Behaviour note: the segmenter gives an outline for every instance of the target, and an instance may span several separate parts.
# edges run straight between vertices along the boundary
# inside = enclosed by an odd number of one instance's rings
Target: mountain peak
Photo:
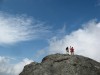
[[[82,56],[78,55],[74,55],[60,54],[51,54],[53,55],[49,55],[43,58],[41,63],[33,62],[30,64],[25,66],[23,72],[22,72],[18,75],[100,75],[100,63],[93,60],[89,58]]]

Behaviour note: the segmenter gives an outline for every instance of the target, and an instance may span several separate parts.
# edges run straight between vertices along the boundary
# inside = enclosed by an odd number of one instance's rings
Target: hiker
[[[70,48],[66,47],[66,53],[69,54],[69,49]]]
[[[74,55],[74,48],[70,46],[70,51],[71,55]]]

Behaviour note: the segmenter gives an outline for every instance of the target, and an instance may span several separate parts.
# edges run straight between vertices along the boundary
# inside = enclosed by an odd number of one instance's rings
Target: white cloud
[[[30,60],[26,58],[24,59],[20,62],[15,64],[11,64],[11,59],[13,58],[3,57],[0,56],[0,75],[19,75],[19,73],[23,70],[24,66],[31,63],[32,62],[34,61],[32,60]]]
[[[16,15],[16,16],[1,12],[0,13],[0,42],[1,46],[3,44],[11,44],[23,41],[31,40],[32,39],[36,39],[40,37],[42,37],[48,33],[49,32],[48,27],[44,26],[44,24],[40,22],[35,20],[35,19],[30,18],[26,16],[22,16]]]
[[[49,48],[48,46],[49,50],[49,53],[64,53],[66,52],[65,49],[67,46],[73,46],[75,49],[75,54],[83,55],[91,58],[96,60],[100,62],[100,56],[99,58],[100,52],[100,41],[99,43],[100,39],[100,22],[95,21],[97,20],[93,20],[83,25],[83,28],[77,29],[79,30],[74,31],[68,35],[66,35],[60,39],[59,40],[57,36],[56,38],[56,36],[52,38],[49,42]]]

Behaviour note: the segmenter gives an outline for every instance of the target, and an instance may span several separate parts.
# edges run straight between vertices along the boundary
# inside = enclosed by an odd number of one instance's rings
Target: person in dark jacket
[[[69,54],[69,49],[70,48],[66,47],[66,53]]]

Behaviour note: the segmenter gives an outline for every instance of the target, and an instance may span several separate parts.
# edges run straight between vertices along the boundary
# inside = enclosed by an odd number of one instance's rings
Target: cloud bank
[[[19,73],[23,70],[24,66],[32,62],[33,62],[33,61],[26,58],[24,59],[20,62],[15,64],[11,64],[12,62],[11,63],[12,59],[13,58],[5,57],[0,56],[0,75],[19,75]]]
[[[12,44],[23,41],[32,40],[33,38],[33,40],[41,37],[41,38],[49,32],[49,31],[48,27],[44,26],[44,24],[32,18],[25,16],[21,15],[20,17],[20,15],[16,15],[16,16],[1,12],[0,13],[0,45],[5,44]]]
[[[96,60],[100,62],[100,56],[99,58],[100,52],[100,41],[99,43],[100,39],[100,22],[95,21],[97,20],[92,20],[85,24],[83,24],[83,27],[75,31],[74,31],[68,35],[63,36],[61,39],[57,39],[59,38],[57,37],[56,36],[52,38],[49,42],[49,48],[48,46],[49,50],[48,54],[49,53],[66,53],[65,48],[68,46],[73,46],[75,49],[75,54],[83,55],[91,58]]]

